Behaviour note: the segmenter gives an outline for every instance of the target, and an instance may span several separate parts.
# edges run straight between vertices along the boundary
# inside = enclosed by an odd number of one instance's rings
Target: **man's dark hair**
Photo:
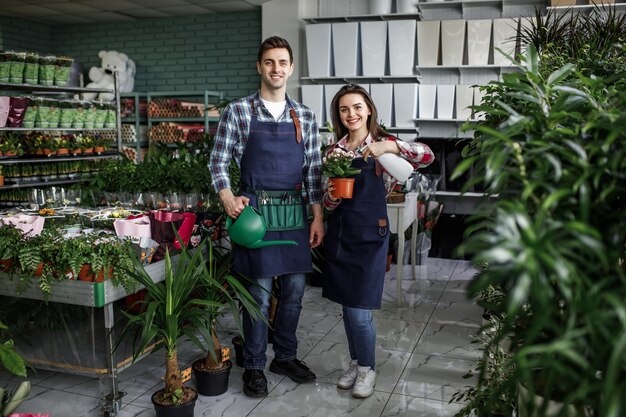
[[[264,40],[259,49],[258,53],[257,62],[261,62],[262,57],[265,51],[272,49],[279,48],[283,48],[288,50],[290,60],[290,64],[293,64],[293,53],[290,45],[286,39],[277,36],[273,36]]]

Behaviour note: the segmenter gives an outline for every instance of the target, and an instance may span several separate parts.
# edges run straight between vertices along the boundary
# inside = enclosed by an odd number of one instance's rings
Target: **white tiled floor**
[[[481,309],[465,298],[465,286],[475,272],[467,261],[428,259],[426,266],[418,266],[418,279],[412,281],[409,266],[404,267],[403,293],[404,305],[398,308],[396,301],[395,264],[387,275],[382,309],[375,312],[377,331],[377,369],[379,373],[374,395],[364,400],[352,398],[349,390],[339,390],[335,384],[339,374],[350,363],[339,306],[321,297],[321,287],[307,287],[298,333],[299,341],[299,355],[318,376],[317,381],[311,384],[297,384],[285,377],[266,372],[269,383],[269,397],[261,399],[250,399],[242,393],[242,369],[233,365],[228,392],[218,397],[199,397],[195,409],[195,416],[252,417],[294,417],[375,416],[448,417],[461,407],[457,404],[448,404],[452,393],[473,381],[461,378],[473,365],[479,354],[470,339],[480,324]],[[30,378],[33,385],[29,398],[18,408],[19,412],[48,413],[52,417],[102,416],[99,396],[105,389],[97,378],[44,371],[39,371]],[[125,392],[119,417],[141,416],[146,417],[156,416],[149,397],[161,386],[160,379],[163,375],[163,357],[162,353],[150,355],[119,374],[120,390]],[[187,342],[180,350],[179,358],[187,365],[204,354]],[[222,320],[224,327],[223,341],[230,341],[233,334],[232,318]],[[8,376],[0,372],[0,386],[6,385]],[[273,354],[270,347],[268,351],[268,366]]]

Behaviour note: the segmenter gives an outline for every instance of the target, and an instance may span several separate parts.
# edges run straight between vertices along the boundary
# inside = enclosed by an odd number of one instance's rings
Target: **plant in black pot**
[[[198,392],[203,395],[210,396],[220,395],[227,390],[229,373],[232,366],[227,348],[223,348],[217,333],[217,319],[221,316],[228,313],[232,315],[238,328],[239,334],[243,333],[240,308],[246,309],[254,320],[265,320],[256,302],[242,284],[239,279],[230,274],[232,258],[232,253],[229,251],[224,254],[213,250],[213,246],[208,244],[208,274],[204,275],[205,283],[199,290],[198,298],[203,298],[207,316],[211,323],[209,332],[201,333],[208,350],[206,357],[193,363],[192,367],[195,375]]]
[[[475,261],[488,265],[470,284],[470,295],[475,297],[489,287],[501,288],[505,298],[490,307],[503,318],[502,327],[496,334],[495,341],[510,338],[510,365],[514,370],[505,383],[518,394],[517,416],[588,416],[609,417],[626,415],[626,262],[626,218],[623,214],[626,186],[624,175],[626,171],[626,76],[626,49],[622,42],[607,47],[605,57],[610,57],[614,74],[605,74],[601,63],[589,61],[589,42],[576,57],[564,56],[563,60],[575,62],[555,67],[548,66],[534,46],[530,44],[517,73],[506,74],[500,82],[492,83],[487,89],[486,101],[476,109],[486,113],[486,120],[477,126],[475,138],[464,154],[466,159],[457,170],[456,176],[474,165],[474,180],[481,180],[489,193],[499,194],[499,200],[463,244]],[[605,27],[620,28],[622,39],[626,39],[626,24],[617,25],[605,23]]]

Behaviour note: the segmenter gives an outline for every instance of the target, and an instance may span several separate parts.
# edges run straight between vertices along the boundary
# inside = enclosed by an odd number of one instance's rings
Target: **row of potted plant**
[[[3,132],[0,135],[0,156],[20,156],[27,155],[31,156],[67,155],[91,154],[104,152],[111,146],[112,142],[100,135],[78,134],[72,134],[54,135],[37,132],[22,134],[15,132]]]
[[[73,279],[98,282],[110,278],[115,286],[121,285],[131,293],[135,284],[128,276],[128,270],[132,267],[130,247],[130,241],[85,234],[65,239],[63,227],[52,224],[45,227],[39,235],[25,237],[21,230],[11,225],[0,225],[0,270],[11,275],[20,276],[20,288],[27,288],[35,282],[47,297],[50,293],[52,282]]]
[[[0,83],[18,83],[37,84],[49,86],[52,85],[62,86],[66,85],[70,77],[71,67],[73,63],[73,58],[63,56],[45,55],[40,55],[34,52],[0,51]]]
[[[193,155],[182,150],[178,157],[162,155],[149,159],[137,164],[127,160],[117,161],[103,161],[101,168],[84,186],[93,192],[98,191],[118,196],[122,193],[137,194],[144,193],[146,198],[150,196],[165,196],[194,195],[203,194],[206,207],[219,208],[219,200],[211,185],[211,178],[207,166],[207,157],[201,154]],[[184,202],[179,201],[175,203],[182,204]]]
[[[49,98],[31,97],[27,97],[28,101],[22,121],[21,127],[30,128],[71,128],[102,129],[100,128],[112,129],[116,127],[116,112],[114,103],[94,101],[64,100],[58,100]]]

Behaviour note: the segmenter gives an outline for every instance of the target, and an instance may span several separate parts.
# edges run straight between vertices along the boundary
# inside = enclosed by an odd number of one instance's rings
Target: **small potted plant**
[[[3,187],[4,185],[3,167],[3,165],[0,165],[0,187]]]
[[[356,155],[351,151],[345,151],[337,147],[333,149],[330,153],[323,157],[322,170],[323,175],[328,177],[334,188],[333,197],[338,198],[351,198],[354,184],[354,176],[360,173],[360,169],[352,167],[352,162]]]

